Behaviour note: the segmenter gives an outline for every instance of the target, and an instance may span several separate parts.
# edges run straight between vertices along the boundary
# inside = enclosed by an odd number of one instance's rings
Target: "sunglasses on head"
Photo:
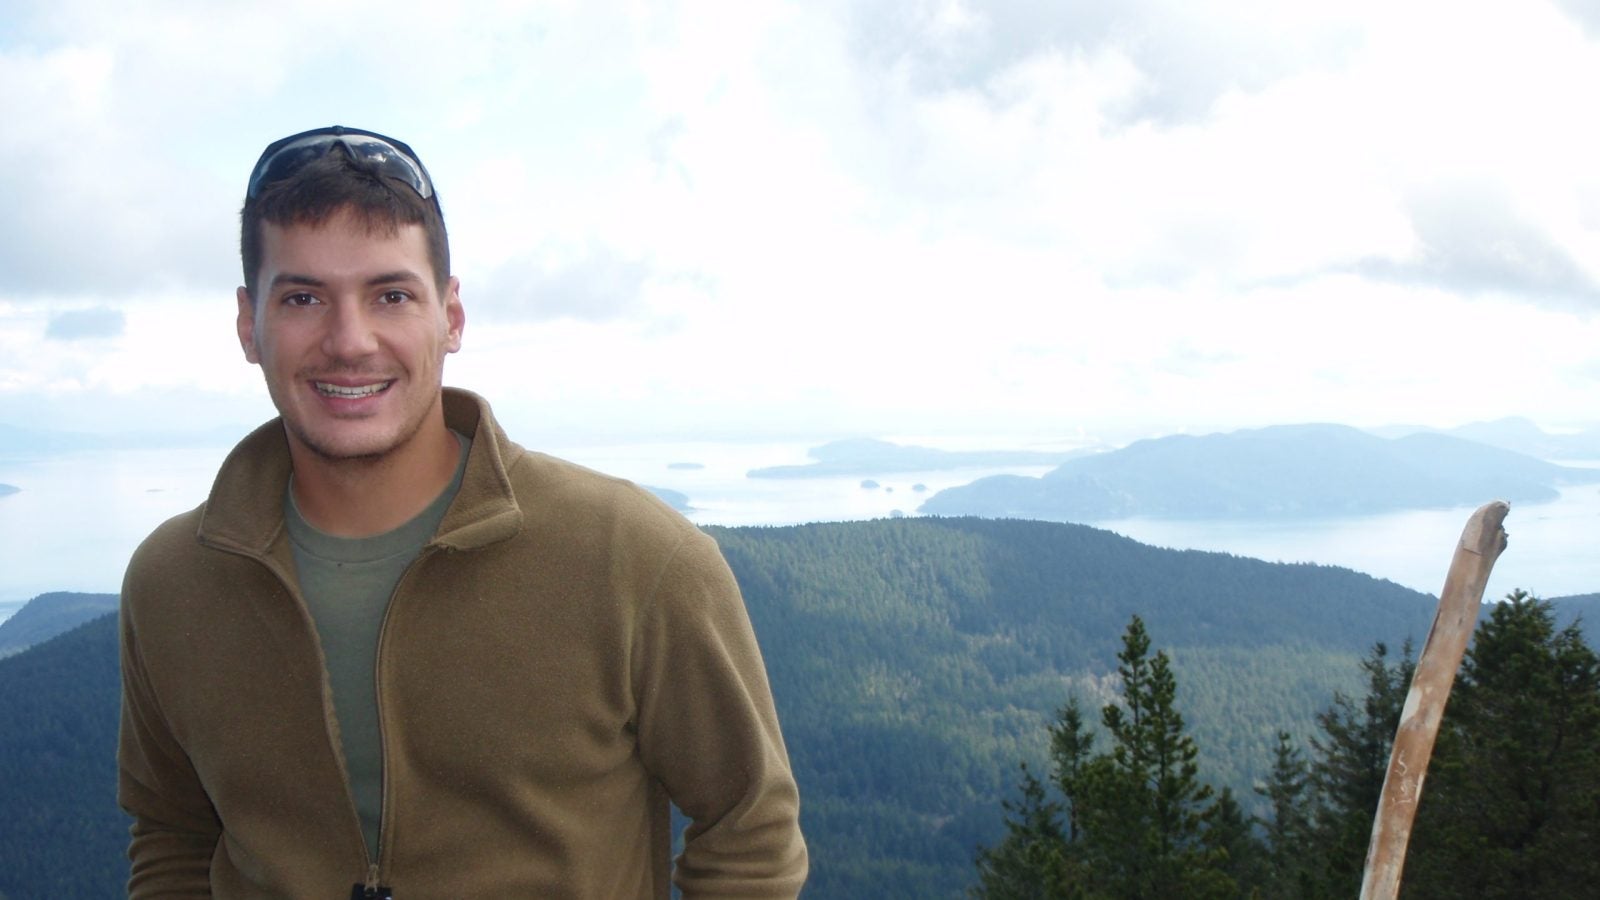
[[[255,200],[267,185],[289,178],[308,164],[326,155],[336,147],[342,147],[352,160],[373,164],[380,174],[396,178],[411,186],[422,199],[432,198],[434,193],[429,175],[416,155],[406,143],[372,132],[340,125],[310,130],[275,141],[266,148],[253,169],[247,188],[247,200]]]

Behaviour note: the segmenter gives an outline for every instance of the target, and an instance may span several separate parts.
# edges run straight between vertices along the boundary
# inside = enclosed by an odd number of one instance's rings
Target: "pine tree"
[[[1550,605],[1517,590],[1479,626],[1445,715],[1430,774],[1425,783],[1403,889],[1406,897],[1425,898],[1471,896],[1485,898],[1562,897],[1591,896],[1600,880],[1600,663],[1576,625],[1558,631]]]
[[[1063,839],[1070,845],[1078,845],[1082,836],[1082,826],[1079,808],[1071,799],[1082,797],[1087,768],[1092,759],[1094,736],[1084,721],[1081,706],[1077,697],[1073,695],[1058,713],[1058,721],[1050,727],[1053,779],[1061,795],[1068,800],[1065,809],[1067,820]]]
[[[1348,898],[1358,893],[1373,820],[1387,770],[1393,739],[1415,666],[1410,641],[1405,642],[1400,661],[1390,664],[1386,644],[1378,643],[1360,665],[1367,676],[1368,692],[1359,705],[1347,695],[1336,694],[1332,706],[1317,717],[1324,737],[1311,739],[1318,757],[1312,764],[1311,780],[1320,799],[1313,817],[1315,844],[1322,849],[1318,869],[1311,878],[1306,897]]]
[[[980,884],[974,895],[987,898],[1018,897],[1148,898],[1232,898],[1239,890],[1225,868],[1231,848],[1244,848],[1250,830],[1230,793],[1220,817],[1209,803],[1212,790],[1198,780],[1197,748],[1175,706],[1177,685],[1167,653],[1150,654],[1150,641],[1141,618],[1133,616],[1118,656],[1122,701],[1102,708],[1102,721],[1112,741],[1110,751],[1091,755],[1092,741],[1076,699],[1068,701],[1051,733],[1052,779],[1065,803],[1048,802],[1042,784],[1024,768],[1021,801],[1007,804],[1007,836],[996,848],[979,850]],[[1221,827],[1207,829],[1213,820],[1223,820]],[[1252,851],[1238,850],[1240,858],[1250,858]],[[1040,849],[1055,841],[1056,851]],[[1065,830],[1058,814],[1066,813]]]
[[[1003,803],[1008,814],[1006,838],[993,848],[980,848],[978,855],[979,882],[974,895],[992,900],[1051,900],[1082,897],[1074,888],[1069,858],[1070,845],[1059,824],[1060,804],[1049,799],[1044,785],[1024,763],[1021,767],[1021,799]]]
[[[1306,764],[1299,748],[1294,745],[1288,732],[1280,731],[1277,735],[1273,769],[1267,783],[1254,789],[1270,804],[1271,818],[1257,820],[1266,837],[1266,856],[1261,894],[1263,900],[1296,900],[1307,896],[1311,890],[1312,870],[1309,863],[1312,856],[1309,781]]]
[[[1218,794],[1216,800],[1207,812],[1203,844],[1211,853],[1217,868],[1230,879],[1238,890],[1235,896],[1260,896],[1259,888],[1266,880],[1267,859],[1264,848],[1254,834],[1252,821],[1245,814],[1230,788],[1224,787]]]
[[[1205,806],[1213,791],[1198,780],[1198,749],[1175,706],[1177,684],[1166,652],[1150,653],[1150,641],[1142,619],[1135,615],[1128,626],[1118,658],[1123,703],[1104,706],[1101,719],[1114,744],[1109,756],[1098,757],[1087,776],[1083,820],[1087,834],[1090,864],[1100,882],[1115,896],[1139,898],[1227,896],[1233,888],[1216,864],[1220,861],[1202,845]]]

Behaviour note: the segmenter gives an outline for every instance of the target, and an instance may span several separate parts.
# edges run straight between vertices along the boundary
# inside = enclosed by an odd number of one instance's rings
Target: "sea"
[[[22,490],[0,497],[0,622],[35,595],[52,591],[117,592],[129,556],[142,538],[161,521],[202,503],[226,447],[100,450],[8,457],[0,452],[0,482]],[[1042,475],[1049,466],[1020,466],[797,479],[749,478],[752,468],[806,463],[815,441],[688,441],[557,447],[551,453],[596,469],[687,496],[689,518],[702,525],[783,525],[917,515],[917,507],[936,491],[994,474]],[[1136,518],[1085,522],[1155,546],[1222,552],[1272,561],[1344,566],[1436,596],[1472,506],[1349,517],[1289,520],[1171,520]],[[1557,500],[1513,507],[1505,524],[1510,544],[1495,568],[1485,596],[1496,599],[1519,587],[1541,597],[1600,592],[1600,485],[1565,488]],[[1600,461],[1566,461],[1570,465],[1600,466]]]

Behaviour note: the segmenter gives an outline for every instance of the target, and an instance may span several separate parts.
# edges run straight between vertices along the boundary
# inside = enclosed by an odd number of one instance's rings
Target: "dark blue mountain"
[[[90,620],[116,610],[119,598],[114,594],[56,592],[38,595],[0,624],[0,658],[19,652],[78,626]]]
[[[1296,425],[1200,436],[1173,436],[1140,441],[1119,450],[1071,460],[1042,477],[996,476],[939,492],[920,507],[925,514],[1093,521],[1137,516],[1165,518],[1285,518],[1360,515],[1407,509],[1475,506],[1494,499],[1531,503],[1554,499],[1561,485],[1600,482],[1600,470],[1565,467],[1499,448],[1429,432],[1389,440],[1340,425]]]

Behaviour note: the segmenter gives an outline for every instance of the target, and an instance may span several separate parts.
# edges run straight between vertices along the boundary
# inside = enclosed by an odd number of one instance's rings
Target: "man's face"
[[[464,320],[457,281],[452,276],[440,297],[421,225],[404,225],[393,236],[371,231],[347,211],[340,211],[319,226],[262,224],[262,261],[254,303],[244,286],[238,289],[237,331],[247,359],[261,366],[272,400],[285,421],[291,443],[324,459],[376,458],[406,447],[434,417],[442,425],[440,391],[444,356],[459,349]]]

